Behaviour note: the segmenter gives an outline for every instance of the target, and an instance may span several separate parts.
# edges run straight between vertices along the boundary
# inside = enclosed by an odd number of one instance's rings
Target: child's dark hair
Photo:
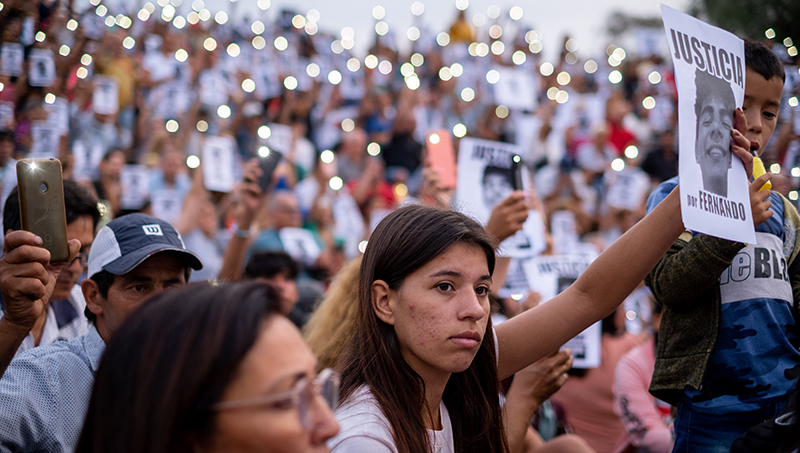
[[[746,67],[762,75],[767,81],[776,76],[778,76],[784,83],[786,78],[783,65],[777,55],[764,45],[759,42],[748,40],[744,40],[745,60]]]

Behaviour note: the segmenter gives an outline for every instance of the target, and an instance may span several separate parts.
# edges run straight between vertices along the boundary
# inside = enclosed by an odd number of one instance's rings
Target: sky
[[[338,33],[343,27],[351,27],[355,32],[355,54],[362,57],[366,50],[373,41],[375,21],[371,13],[375,6],[382,6],[386,12],[384,20],[395,35],[400,50],[407,50],[409,42],[405,32],[412,24],[419,25],[419,20],[436,33],[447,30],[457,15],[456,0],[419,0],[424,6],[424,13],[418,19],[411,13],[411,6],[416,0],[260,0],[270,2],[270,7],[264,12],[257,5],[257,0],[237,0],[234,4],[227,0],[205,0],[205,6],[214,14],[221,9],[240,18],[246,14],[251,19],[274,19],[282,8],[290,8],[301,14],[306,14],[312,7],[320,13],[319,29]],[[643,16],[660,16],[659,0],[565,0],[548,2],[525,0],[457,0],[461,2],[468,2],[467,13],[468,20],[478,13],[486,16],[491,6],[497,6],[506,19],[512,7],[519,6],[523,11],[521,23],[543,33],[543,54],[545,58],[555,58],[560,51],[564,34],[568,34],[577,40],[579,45],[578,55],[586,58],[601,55],[606,46],[613,43],[605,31],[605,20],[612,11],[620,10],[630,15]],[[147,0],[104,0],[107,6],[123,4],[130,10],[137,10]],[[687,8],[690,0],[662,0],[665,4],[682,11]],[[184,15],[190,11],[191,0],[170,0],[179,4],[176,10]],[[88,6],[88,0],[78,0],[77,5]]]

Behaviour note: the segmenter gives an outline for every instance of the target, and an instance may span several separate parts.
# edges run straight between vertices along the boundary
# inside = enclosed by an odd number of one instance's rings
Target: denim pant
[[[735,440],[749,429],[763,421],[780,415],[786,408],[786,401],[778,401],[765,408],[749,412],[725,414],[709,414],[697,412],[692,409],[691,404],[685,401],[678,404],[678,414],[674,424],[676,438],[673,453],[729,453],[731,446]]]

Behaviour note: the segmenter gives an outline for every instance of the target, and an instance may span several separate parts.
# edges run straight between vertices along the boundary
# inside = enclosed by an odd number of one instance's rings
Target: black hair
[[[700,114],[707,100],[713,98],[718,98],[722,101],[726,108],[730,108],[731,116],[736,108],[736,102],[730,84],[723,79],[715,77],[707,72],[697,69],[695,72],[695,86],[696,90],[695,107],[695,113],[698,120],[696,125],[699,129],[700,123]]]
[[[64,199],[66,218],[66,223],[70,224],[82,216],[87,215],[92,218],[93,231],[95,230],[100,219],[100,213],[97,206],[97,200],[84,188],[77,183],[71,180],[63,180]],[[16,186],[11,192],[5,202],[3,214],[3,234],[10,230],[21,230],[19,198],[18,200],[18,189]]]
[[[254,279],[259,277],[266,278],[271,278],[282,273],[286,273],[288,278],[292,280],[296,280],[298,276],[300,269],[298,262],[285,252],[281,251],[268,251],[257,253],[251,256],[246,265],[244,271],[245,278],[250,279]]]
[[[745,61],[746,67],[761,75],[767,80],[777,76],[785,83],[786,78],[783,65],[777,55],[766,46],[759,42],[744,39]]]
[[[501,176],[506,180],[510,182],[513,181],[514,175],[512,169],[489,165],[484,168],[482,181],[485,182],[487,176],[493,175],[497,175]]]

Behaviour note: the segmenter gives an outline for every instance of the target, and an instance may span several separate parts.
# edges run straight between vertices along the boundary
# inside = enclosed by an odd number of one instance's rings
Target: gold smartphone
[[[69,257],[69,249],[66,228],[66,218],[63,187],[61,162],[53,157],[48,159],[23,159],[18,161],[16,165],[21,226],[23,230],[32,232],[42,238],[43,242],[42,247],[50,251],[51,255],[50,261],[54,263],[67,261]]]

